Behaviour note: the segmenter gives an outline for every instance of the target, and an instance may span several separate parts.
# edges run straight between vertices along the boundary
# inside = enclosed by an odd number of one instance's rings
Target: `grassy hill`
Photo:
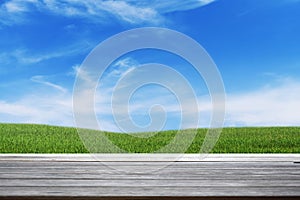
[[[0,153],[88,153],[77,132],[76,128],[71,128],[43,125],[21,124],[0,124]],[[224,128],[220,137],[212,152],[214,153],[300,153],[300,127],[256,127],[254,128]],[[152,152],[159,149],[167,144],[172,140],[178,131],[165,131],[158,133],[153,137],[145,138],[135,137],[130,135],[117,133],[111,133],[98,131],[97,134],[105,134],[113,143],[126,151],[130,152],[143,153]],[[186,153],[198,153],[206,133],[207,129],[197,129],[197,135]],[[182,134],[189,134],[187,130]]]

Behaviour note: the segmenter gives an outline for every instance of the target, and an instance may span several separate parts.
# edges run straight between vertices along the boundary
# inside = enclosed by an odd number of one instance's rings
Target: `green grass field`
[[[70,128],[42,125],[20,124],[0,124],[0,153],[88,153],[75,128]],[[212,152],[215,153],[300,153],[300,127],[260,127],[258,128],[224,128],[220,137]],[[91,131],[95,134],[105,134],[114,144],[128,152],[144,153],[156,151],[170,142],[178,132],[176,131],[166,131],[158,133],[152,137],[146,138],[135,137],[127,134],[111,133],[97,131]],[[198,128],[196,137],[186,152],[187,153],[198,153],[200,149],[207,130]],[[189,134],[187,130],[180,134]]]

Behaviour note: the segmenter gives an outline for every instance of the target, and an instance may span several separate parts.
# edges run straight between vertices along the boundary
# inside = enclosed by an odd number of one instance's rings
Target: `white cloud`
[[[0,122],[27,123],[31,123],[52,124],[66,126],[74,126],[73,120],[72,109],[72,100],[71,95],[61,95],[55,93],[46,95],[40,94],[30,94],[23,97],[16,101],[12,102],[0,100]]]
[[[7,12],[12,13],[19,12],[23,12],[27,11],[27,8],[22,5],[21,2],[15,2],[11,1],[13,2],[8,2],[3,6],[6,8]]]
[[[103,1],[102,4],[101,8],[106,11],[109,12],[124,21],[127,22],[134,24],[146,22],[157,23],[159,22],[159,14],[154,9],[147,7],[138,7],[128,3],[125,1]]]
[[[300,82],[289,80],[291,81],[285,81],[279,85],[273,87],[269,86],[258,90],[241,94],[237,94],[227,95],[227,114],[226,123],[233,126],[237,125],[252,126],[271,126],[275,125],[288,126],[300,126],[300,120],[299,116],[300,110],[300,101],[299,103],[300,95]]]
[[[89,0],[82,1],[78,0],[39,0],[41,1],[33,0],[9,0],[1,5],[0,22],[5,24],[23,22],[19,15],[29,12],[33,9],[42,12],[49,12],[64,16],[85,18],[97,23],[106,23],[108,17],[113,16],[125,22],[133,24],[147,23],[154,24],[158,24],[164,21],[162,14],[170,12],[188,10],[197,8],[213,2],[213,0],[184,0],[186,1],[178,0],[162,1],[154,0],[156,1],[136,0],[119,0],[115,1],[111,0],[104,1],[104,0],[99,1]]]
[[[140,6],[144,7],[148,6],[151,7],[156,10],[160,13],[167,13],[177,11],[182,11],[194,9],[204,6],[211,3],[215,1],[216,0],[184,0],[186,1],[178,0],[167,0],[169,1],[154,0],[150,1],[146,0],[137,0],[139,1],[132,0],[134,1]],[[131,2],[130,0],[127,1]]]
[[[8,25],[17,24],[23,23],[27,21],[27,18],[22,15],[30,11],[30,4],[31,6],[34,2],[35,4],[35,0],[24,0],[26,1],[18,0],[9,0],[11,1],[6,1],[1,4],[0,2],[0,24]]]

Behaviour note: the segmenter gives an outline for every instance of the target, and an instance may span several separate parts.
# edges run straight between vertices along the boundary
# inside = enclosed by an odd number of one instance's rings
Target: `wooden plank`
[[[179,162],[167,162],[164,157],[159,157],[154,161],[140,161],[140,157],[134,159],[130,156],[129,160],[118,161],[115,154],[113,159],[101,162],[93,160],[86,155],[72,155],[71,157],[55,155],[0,155],[0,197],[13,198],[17,196],[22,197],[73,197],[77,196],[86,197],[117,197],[160,196],[187,197],[191,196],[208,197],[260,197],[264,196],[275,197],[300,197],[300,165],[295,163],[295,159],[299,159],[299,155],[286,154],[282,155],[260,155],[238,155],[222,155],[212,156],[204,162],[190,155]],[[142,155],[142,159],[146,159],[146,155]],[[129,158],[125,156],[120,159]],[[108,159],[107,155],[102,156]]]
[[[184,187],[188,186],[199,187],[230,187],[228,186],[237,187],[296,187],[300,185],[300,180],[265,180],[267,179],[259,180],[238,179],[228,180],[221,180],[215,179],[207,180],[200,180],[202,179],[194,180],[181,179],[171,180],[165,179],[161,180],[153,179],[141,179],[137,180],[133,179],[129,180],[124,179],[122,180],[99,180],[66,179],[68,180],[50,179],[39,180],[29,179],[2,179],[0,183],[0,187],[64,187],[123,187],[128,187],[126,186],[135,187]]]
[[[31,174],[26,173],[26,174],[19,173],[17,174],[3,174],[1,179],[33,179],[31,180],[39,179],[43,180],[44,179],[51,179],[66,180],[70,179],[75,181],[78,180],[136,180],[152,179],[161,180],[171,180],[169,181],[178,180],[208,180],[206,181],[215,180],[221,181],[224,180],[231,180],[233,181],[238,179],[249,180],[271,180],[269,181],[276,180],[300,180],[299,176],[282,174],[276,175],[270,174],[272,175],[263,175],[259,174],[255,175],[240,175],[238,174],[234,176],[230,175],[223,175],[225,176],[217,175],[196,176],[190,175],[172,175],[174,176],[166,175],[142,175],[144,174],[138,175],[122,176],[111,174],[113,175],[101,174],[90,174],[80,173],[72,174],[74,173],[63,174],[47,173],[41,174],[29,173]]]
[[[272,196],[273,197],[267,196],[269,197],[262,196],[264,197],[250,196],[237,197],[235,196],[220,196],[216,197],[212,196],[129,196],[131,197],[125,196],[116,197],[112,196],[83,196],[85,197],[79,196],[71,196],[73,197],[67,196],[36,196],[26,197],[18,196],[15,196],[11,197],[3,197],[0,199],[4,200],[8,200],[12,199],[17,200],[62,200],[60,199],[69,200],[159,200],[193,200],[293,200],[298,199],[298,197],[288,196],[282,196],[278,197]]]
[[[128,164],[119,163],[119,165],[103,164],[95,165],[73,164],[71,165],[67,163],[54,163],[49,164],[45,163],[39,165],[28,163],[19,163],[15,165],[1,165],[0,169],[0,173],[12,171],[22,171],[26,172],[35,171],[50,171],[48,172],[54,171],[58,172],[63,171],[66,169],[74,171],[95,171],[100,172],[104,171],[109,172],[114,172],[115,168],[127,170],[128,169],[138,170],[139,169],[145,169],[145,173],[149,169],[156,167],[164,167],[157,172],[172,171],[181,171],[185,169],[189,169],[191,171],[205,171],[209,170],[214,171],[222,170],[224,171],[228,170],[233,171],[237,169],[240,170],[250,171],[257,170],[268,172],[274,170],[288,172],[299,172],[292,169],[299,169],[299,165],[291,163],[287,165],[262,164],[258,163],[257,164],[239,163],[231,164],[233,163],[209,164],[200,164],[196,165],[192,163],[180,164],[174,163],[171,165],[150,165],[146,164],[142,165]]]
[[[272,168],[266,169],[249,169],[245,168],[237,169],[220,169],[216,170],[212,169],[204,169],[190,170],[187,168],[182,169],[164,169],[164,171],[160,171],[156,173],[158,175],[165,176],[169,175],[173,176],[182,176],[186,175],[195,176],[221,175],[287,175],[300,176],[300,171],[296,168],[295,170],[287,169],[276,169]],[[123,173],[120,171],[115,171],[113,170],[109,171],[104,169],[100,170],[95,169],[93,170],[85,170],[79,169],[75,170],[59,168],[60,169],[52,168],[52,169],[40,170],[32,168],[30,169],[23,169],[19,168],[18,170],[7,169],[2,169],[0,175],[0,179],[5,174],[42,174],[46,173],[59,174],[71,174],[69,173],[77,174],[81,173],[92,174],[100,174],[113,175],[113,173],[120,174],[124,176],[131,176],[132,174],[139,175],[148,175],[146,174],[156,175],[150,172],[145,169],[144,168],[145,172],[141,171],[144,169],[129,169]],[[139,170],[136,174],[136,170]]]
[[[0,194],[3,196],[71,196],[257,196],[300,196],[299,187],[240,187],[206,187],[188,186],[184,187],[180,186],[162,187],[149,187],[145,186],[133,187],[128,186],[126,187],[0,187]]]

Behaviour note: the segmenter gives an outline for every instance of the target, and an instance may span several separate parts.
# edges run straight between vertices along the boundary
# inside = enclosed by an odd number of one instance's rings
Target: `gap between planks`
[[[40,161],[47,162],[291,162],[296,164],[300,164],[300,154],[0,154],[0,161],[28,161],[35,162],[33,161],[42,162]]]

